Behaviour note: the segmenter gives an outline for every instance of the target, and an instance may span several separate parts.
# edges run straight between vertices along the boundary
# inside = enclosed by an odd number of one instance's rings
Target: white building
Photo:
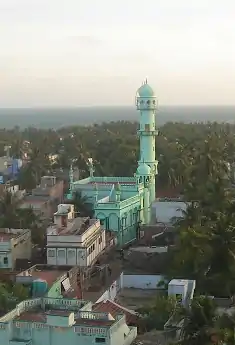
[[[152,205],[152,207],[153,219],[155,215],[154,223],[159,222],[157,223],[162,223],[168,226],[172,224],[177,218],[181,218],[183,215],[183,211],[184,213],[187,209],[187,203],[180,201],[160,201],[156,200]]]
[[[31,258],[32,243],[31,240],[31,231],[27,229],[0,229],[0,269],[6,268],[7,269],[14,270],[16,261],[16,259],[26,259],[30,260]]]
[[[54,224],[47,228],[47,264],[52,265],[64,265],[75,266],[75,265],[83,267],[89,266],[94,262],[105,247],[105,232],[102,228],[99,221],[100,220],[80,217],[75,218],[74,205],[62,204],[58,206],[58,210],[54,215]]]
[[[173,279],[169,282],[168,287],[168,296],[175,296],[178,300],[182,302],[183,305],[187,305],[192,298],[193,298],[196,285],[196,281],[194,280],[177,279]]]

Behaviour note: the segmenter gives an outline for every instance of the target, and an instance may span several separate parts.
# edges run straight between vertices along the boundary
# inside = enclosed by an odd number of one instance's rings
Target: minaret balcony
[[[155,111],[157,110],[157,105],[146,105],[138,104],[136,105],[137,109],[138,110],[143,111],[148,110],[146,111],[150,110]]]
[[[137,131],[137,135],[140,136],[157,136],[158,134],[158,130],[154,129],[150,130],[152,129],[146,130],[147,129],[141,130],[140,129]]]

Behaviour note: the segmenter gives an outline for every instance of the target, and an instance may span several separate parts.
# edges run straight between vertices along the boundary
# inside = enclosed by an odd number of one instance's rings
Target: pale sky
[[[67,106],[108,105],[133,105],[136,90],[147,75],[150,86],[154,88],[160,105],[235,105],[235,0],[76,0],[0,0],[0,107]]]

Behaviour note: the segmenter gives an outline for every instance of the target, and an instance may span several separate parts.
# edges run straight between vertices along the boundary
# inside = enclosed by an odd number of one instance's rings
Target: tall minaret
[[[155,125],[155,118],[157,106],[156,96],[155,98],[154,92],[147,82],[147,79],[139,89],[138,89],[136,97],[136,104],[137,108],[140,112],[140,117],[138,134],[140,138],[140,147],[141,157],[139,163],[139,165],[141,161],[148,165],[151,169],[151,176],[149,181],[150,199],[151,204],[155,199],[155,177],[157,174],[157,169],[158,161],[156,160],[155,145],[155,139],[157,132]]]

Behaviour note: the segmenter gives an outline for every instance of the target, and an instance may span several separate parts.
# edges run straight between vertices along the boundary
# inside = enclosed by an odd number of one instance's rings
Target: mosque
[[[69,197],[71,198],[76,191],[80,191],[82,197],[86,197],[93,206],[95,218],[98,218],[106,230],[116,231],[118,244],[121,246],[130,242],[138,237],[140,224],[149,224],[151,221],[151,206],[155,199],[155,180],[157,173],[158,160],[156,160],[155,145],[155,136],[158,134],[155,126],[155,118],[157,107],[157,101],[153,90],[146,80],[137,91],[136,98],[136,106],[139,113],[139,128],[137,133],[140,141],[140,158],[138,162],[138,167],[134,176],[128,177],[100,177],[94,176],[94,166],[91,158],[88,163],[90,176],[78,181],[73,181],[73,174],[71,168]]]

